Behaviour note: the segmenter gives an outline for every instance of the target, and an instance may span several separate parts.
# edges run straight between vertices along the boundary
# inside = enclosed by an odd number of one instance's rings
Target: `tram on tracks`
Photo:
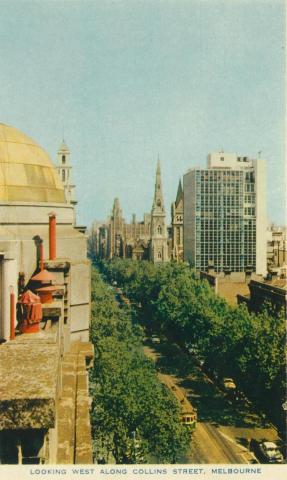
[[[197,419],[197,409],[193,407],[187,398],[184,389],[180,388],[171,378],[170,376],[161,373],[157,373],[160,380],[171,392],[177,400],[180,405],[181,409],[181,422],[187,427],[191,430],[195,430]]]

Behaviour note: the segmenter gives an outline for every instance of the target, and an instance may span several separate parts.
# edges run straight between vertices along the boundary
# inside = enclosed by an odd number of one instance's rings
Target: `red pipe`
[[[41,241],[39,245],[39,249],[40,265],[40,271],[43,271],[44,267],[44,254],[43,245],[43,241]]]
[[[55,213],[51,213],[50,215],[49,213],[49,259],[51,260],[55,260],[56,258],[56,215]]]
[[[15,296],[13,287],[11,285],[10,290],[10,340],[14,340],[15,338]]]

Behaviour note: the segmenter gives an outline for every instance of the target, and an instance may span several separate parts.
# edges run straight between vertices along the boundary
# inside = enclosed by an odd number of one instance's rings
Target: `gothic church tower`
[[[183,197],[183,192],[182,185],[180,179],[178,187],[176,201],[172,203],[171,209],[172,231],[172,248],[171,255],[172,259],[178,262],[183,261]]]
[[[112,214],[110,218],[108,238],[108,254],[109,258],[118,257],[124,257],[124,220],[122,215],[122,211],[120,207],[119,199],[115,197],[113,207]]]
[[[150,254],[150,260],[154,263],[165,262],[169,260],[168,257],[167,232],[166,225],[166,215],[164,206],[161,179],[160,163],[158,159],[156,175],[155,191],[154,196],[153,204],[151,214],[151,231]]]

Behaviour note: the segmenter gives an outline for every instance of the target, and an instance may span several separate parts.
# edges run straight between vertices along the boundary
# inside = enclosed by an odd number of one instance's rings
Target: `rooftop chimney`
[[[56,258],[56,214],[52,211],[49,215],[49,260],[55,260]]]

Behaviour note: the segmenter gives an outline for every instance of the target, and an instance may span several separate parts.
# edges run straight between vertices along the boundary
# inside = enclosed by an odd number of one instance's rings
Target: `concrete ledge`
[[[87,363],[90,363],[93,357],[93,346],[87,342],[74,342],[71,346],[70,351],[64,355],[62,374],[62,391],[58,409],[58,442],[59,446],[57,454],[57,463],[62,464],[89,464],[93,463],[91,429],[89,412],[90,410],[90,402],[88,384]]]
[[[47,331],[45,330],[41,330],[37,333],[27,333],[16,336],[15,340],[9,341],[4,345],[7,346],[14,347],[15,345],[24,344],[30,345],[30,350],[36,346],[34,345],[53,345],[56,347],[58,332],[57,327],[56,329]],[[0,352],[2,358],[2,349]]]
[[[92,362],[94,358],[94,347],[92,343],[90,342],[80,342],[78,341],[71,344],[71,352],[75,352],[80,353],[84,356],[86,363],[86,368],[90,368],[92,366]]]
[[[54,426],[55,422],[55,404],[57,385],[58,372],[59,350],[57,345],[38,342],[34,336],[34,334],[30,334],[31,341],[26,337],[22,336],[20,341],[9,342],[1,346],[1,355],[0,372],[2,387],[0,393],[0,429],[45,428],[50,428]]]
[[[62,313],[62,311],[63,303],[60,301],[55,301],[49,304],[42,304],[43,318],[58,317],[60,317]]]
[[[88,381],[88,375],[86,369],[86,357],[81,348],[78,359],[77,374],[77,388],[76,411],[76,433],[75,464],[89,464],[93,463],[92,444],[90,417],[90,405]]]

